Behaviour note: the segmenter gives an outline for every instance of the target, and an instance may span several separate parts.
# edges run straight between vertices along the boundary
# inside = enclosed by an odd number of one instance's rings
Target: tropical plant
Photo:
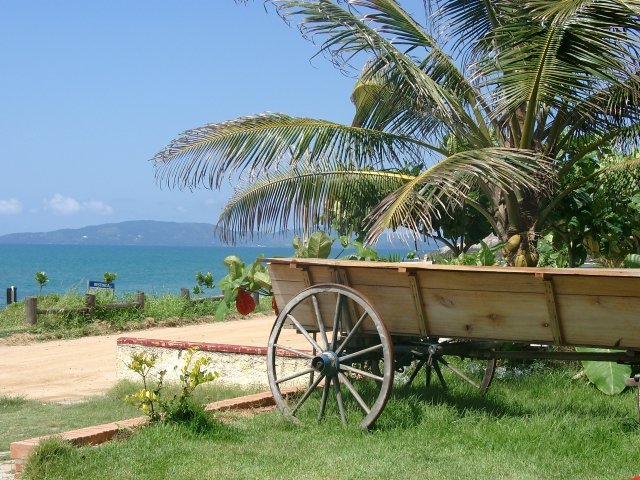
[[[328,258],[331,253],[331,251],[335,238],[331,238],[327,233],[318,231],[311,234],[306,240],[302,240],[299,236],[295,236],[292,241],[292,245],[295,251],[295,257],[302,258]]]
[[[219,287],[223,294],[223,299],[218,305],[216,312],[216,318],[223,319],[235,301],[238,312],[245,315],[253,311],[256,307],[256,303],[251,294],[254,293],[265,295],[271,295],[271,280],[265,266],[261,263],[262,256],[258,257],[252,264],[246,266],[242,260],[236,256],[228,256],[224,258],[224,263],[228,270],[228,274],[219,280]]]
[[[360,72],[352,97],[356,110],[352,125],[341,125],[330,121],[269,113],[244,117],[183,132],[154,157],[157,179],[171,186],[217,188],[229,174],[248,174],[218,219],[225,239],[230,241],[265,230],[277,230],[292,224],[306,232],[311,225],[330,226],[351,213],[370,209],[364,227],[371,242],[389,228],[407,227],[416,232],[434,232],[441,214],[468,205],[484,217],[500,240],[516,244],[509,262],[532,265],[538,233],[546,229],[558,202],[590,180],[625,167],[603,167],[568,184],[564,180],[578,162],[606,147],[628,153],[640,134],[640,52],[639,29],[640,8],[637,3],[621,0],[516,1],[448,0],[424,2],[427,23],[423,25],[393,0],[273,0],[277,10],[288,22],[298,22],[303,36],[320,43],[320,51],[344,71]],[[484,206],[469,193],[478,191],[487,198]],[[378,204],[372,190],[384,197]]]
[[[197,272],[196,277],[196,284],[192,290],[195,295],[199,295],[204,293],[205,289],[213,289],[215,286],[214,280],[210,271],[205,274],[201,272]]]
[[[117,276],[117,274],[112,272],[104,272],[103,277],[104,282],[109,283],[113,282],[116,280]]]
[[[43,271],[40,271],[35,273],[35,279],[39,286],[41,293],[43,288],[49,281],[47,274]]]

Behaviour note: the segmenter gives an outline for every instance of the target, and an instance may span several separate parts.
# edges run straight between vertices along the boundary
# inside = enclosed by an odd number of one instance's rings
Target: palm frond
[[[408,98],[414,98],[418,104],[432,105],[438,116],[450,125],[465,125],[479,135],[483,134],[469,115],[459,97],[452,91],[441,85],[413,60],[410,55],[398,49],[394,42],[383,35],[385,29],[377,26],[368,16],[359,16],[354,8],[346,9],[328,0],[308,1],[286,0],[277,0],[279,12],[287,19],[300,18],[300,28],[304,36],[312,39],[323,38],[319,53],[325,53],[337,65],[342,68],[365,54],[373,55],[373,60],[367,65],[368,75],[372,76],[381,70],[385,70],[388,77],[392,71],[396,79],[396,94]],[[360,0],[353,0],[348,3],[349,7],[365,4],[370,8],[375,8],[379,16],[373,17],[378,22],[391,17],[388,13],[383,14],[376,4],[389,8],[393,3],[386,1],[379,2]],[[453,65],[446,70],[453,76]],[[387,25],[387,29],[397,29],[398,20],[395,27]],[[395,12],[399,16],[401,11],[398,6]],[[403,39],[410,38],[409,33]]]
[[[329,229],[334,222],[344,217],[353,218],[355,211],[365,212],[372,208],[389,193],[414,177],[403,172],[367,170],[336,170],[308,166],[303,168],[273,173],[255,182],[247,182],[239,187],[225,207],[218,220],[219,230],[224,241],[234,243],[238,238],[251,237],[255,234],[267,233],[275,233],[292,227],[298,230],[305,226],[321,226]]]
[[[443,153],[442,149],[413,138],[386,132],[368,130],[315,119],[291,117],[283,114],[260,114],[236,119],[218,124],[212,124],[184,132],[151,159],[155,163],[157,180],[171,187],[188,187],[205,186],[211,188],[218,188],[226,175],[265,171],[284,165],[294,167],[303,161],[328,161],[356,166],[368,165],[382,168],[394,166],[400,168],[409,163],[424,163],[429,151]]]
[[[387,228],[395,229],[402,226],[416,231],[432,229],[433,218],[438,218],[442,211],[452,210],[463,205],[465,198],[470,191],[477,187],[479,180],[507,192],[517,190],[530,190],[541,192],[550,188],[549,181],[551,170],[551,163],[533,152],[513,149],[492,148],[466,151],[454,154],[428,169],[385,198],[368,218],[369,241],[375,241]]]

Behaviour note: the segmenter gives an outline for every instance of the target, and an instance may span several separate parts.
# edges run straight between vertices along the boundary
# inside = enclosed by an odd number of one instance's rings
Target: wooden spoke
[[[317,343],[310,335],[306,329],[291,315],[287,315],[288,319],[293,323],[301,334],[307,339],[314,349],[319,350],[317,351],[322,351],[322,349]]]
[[[298,410],[311,394],[319,384],[324,377],[320,374],[318,377],[302,396],[296,405],[291,411],[291,415],[295,415]]]
[[[318,326],[319,330],[321,334],[321,337],[324,343],[324,348],[329,350],[329,344],[324,324],[320,311],[318,301],[316,295],[312,295],[311,297]]]
[[[294,348],[279,344],[275,344],[275,348],[286,351],[305,358],[312,359],[314,358],[314,355],[308,353]]]
[[[333,377],[332,380],[336,397],[337,402],[339,409],[340,417],[343,425],[347,425],[347,418],[341,391],[340,387],[340,383],[337,377]]]
[[[324,416],[324,414],[325,410],[331,383],[331,379],[327,378],[325,381],[323,388],[322,395],[319,412],[318,420],[321,420]]]
[[[356,400],[365,413],[368,414],[370,413],[370,409],[366,404],[353,385],[345,375],[341,372],[339,372],[338,377],[340,380],[347,388],[351,394]]]
[[[367,316],[366,312],[365,312],[356,323],[345,338],[341,344],[336,350],[336,354],[339,355],[342,351],[346,345],[355,334],[362,323]]]
[[[292,380],[296,378],[298,378],[304,375],[311,374],[315,371],[313,368],[309,368],[302,371],[294,373],[285,377],[280,378],[275,382],[278,384]]]
[[[365,377],[370,378],[379,382],[383,382],[385,377],[381,377],[366,371],[359,369],[346,365],[340,365],[340,369],[346,371],[352,372]]]
[[[379,345],[372,346],[353,353],[340,357],[341,362],[348,361],[346,360],[351,360],[365,354],[373,352],[379,350],[383,349],[383,344],[379,344]]]
[[[342,295],[338,293],[337,297],[335,310],[333,323],[331,349],[335,351],[337,345],[338,333],[339,325],[341,316],[342,308]]]

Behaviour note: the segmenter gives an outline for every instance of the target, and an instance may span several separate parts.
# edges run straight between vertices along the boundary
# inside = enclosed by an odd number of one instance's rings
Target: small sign
[[[88,291],[97,290],[109,290],[114,291],[115,289],[115,283],[111,282],[95,281],[91,281],[91,279],[88,283]]]

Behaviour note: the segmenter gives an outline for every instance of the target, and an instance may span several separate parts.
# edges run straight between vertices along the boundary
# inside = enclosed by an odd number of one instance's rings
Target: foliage
[[[621,393],[626,387],[626,380],[632,375],[632,368],[628,365],[611,362],[582,361],[584,372],[590,382],[594,384],[599,390],[607,395],[615,395]],[[575,351],[582,352],[614,352],[617,350],[592,348],[583,348],[577,347]]]
[[[210,357],[200,356],[193,362],[194,355],[197,349],[191,347],[186,354],[180,375],[180,382],[181,392],[168,399],[164,398],[164,381],[166,370],[158,371],[155,380],[150,379],[151,371],[156,367],[157,355],[144,352],[136,352],[131,355],[131,360],[127,367],[141,376],[143,388],[136,392],[125,397],[129,403],[139,408],[153,422],[190,422],[195,419],[201,419],[202,407],[193,402],[193,392],[199,385],[214,381],[218,374],[207,370],[211,362]]]
[[[519,233],[521,242],[510,261],[537,264],[535,240],[553,225],[553,233],[568,244],[569,264],[578,264],[584,250],[572,215],[553,218],[562,200],[580,201],[580,190],[597,177],[615,176],[616,169],[597,161],[591,173],[579,166],[615,150],[627,159],[640,137],[640,81],[638,75],[640,43],[640,13],[633,2],[569,0],[562,3],[508,0],[499,2],[446,0],[424,3],[424,25],[393,0],[317,1],[281,0],[270,2],[288,22],[297,22],[304,37],[319,45],[319,51],[341,69],[360,73],[351,98],[357,109],[351,125],[276,113],[258,114],[185,131],[154,157],[157,178],[170,186],[219,188],[227,176],[251,171],[220,215],[219,223],[224,238],[231,241],[261,229],[281,230],[289,225],[349,229],[349,222],[359,222],[365,210],[370,212],[362,225],[353,225],[352,231],[366,231],[369,242],[390,228],[408,227],[418,233],[438,235],[455,213],[471,207],[484,219],[502,242]],[[597,214],[602,232],[609,228],[611,245],[602,245],[617,260],[625,249],[625,227],[618,230],[620,215],[614,220],[604,211]],[[639,162],[623,161],[637,171]]]
[[[564,268],[568,266],[568,249],[566,243],[557,241],[558,236],[554,236],[551,232],[538,240],[537,247],[539,254],[539,260],[537,266],[541,267]]]
[[[216,318],[221,319],[228,313],[231,307],[238,297],[240,291],[249,292],[256,292],[263,295],[271,295],[271,280],[265,266],[261,263],[262,256],[258,257],[251,265],[245,266],[244,262],[237,256],[228,256],[224,259],[224,263],[228,270],[228,274],[221,279],[219,283],[219,287],[225,297],[218,305],[216,312]]]
[[[117,273],[111,272],[104,272],[103,277],[104,282],[109,283],[111,283],[115,281],[117,277]]]
[[[556,239],[566,246],[568,266],[580,266],[589,256],[609,267],[620,267],[628,254],[640,251],[640,179],[635,170],[629,168],[629,164],[640,163],[640,152],[635,149],[628,157],[607,151],[599,156],[591,155],[574,164],[563,180],[560,189],[565,189],[556,199],[553,205],[553,212],[548,215],[548,224]]]
[[[627,268],[640,268],[640,254],[629,254],[624,260],[624,266]]]
[[[470,251],[454,256],[449,257],[444,255],[435,255],[433,259],[434,263],[453,265],[465,265],[488,266],[497,265],[497,259],[496,254],[503,246],[502,242],[490,247],[482,240],[479,243],[480,248],[476,251]]]
[[[47,275],[44,271],[40,271],[35,273],[35,279],[39,286],[40,290],[40,292],[42,292],[42,288],[49,282],[49,279]]]
[[[292,245],[295,251],[295,257],[300,258],[328,258],[331,253],[332,246],[335,240],[325,233],[326,232],[319,231],[312,233],[305,241],[296,236],[292,239]]]
[[[204,289],[213,289],[215,286],[214,280],[210,271],[205,274],[201,272],[197,272],[196,277],[196,284],[192,290],[195,295],[199,295],[204,293]]]

